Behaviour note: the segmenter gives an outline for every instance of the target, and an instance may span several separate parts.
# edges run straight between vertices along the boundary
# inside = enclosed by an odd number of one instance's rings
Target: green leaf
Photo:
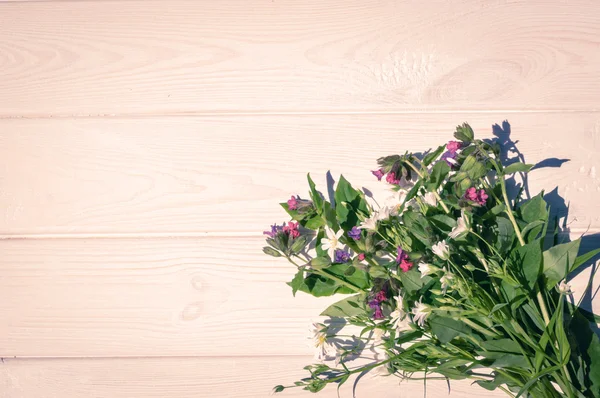
[[[515,239],[515,234],[513,226],[510,220],[503,216],[499,216],[496,218],[497,228],[497,233],[498,233],[495,246],[498,248],[501,253],[506,252],[512,247]]]
[[[422,288],[425,284],[432,279],[428,277],[421,278],[421,275],[419,271],[414,268],[406,272],[400,271],[399,276],[402,282],[403,286],[407,291],[411,293],[417,291]]]
[[[539,239],[520,247],[511,252],[510,257],[510,261],[516,273],[521,276],[524,282],[526,282],[531,291],[534,287],[538,278],[542,271],[542,257],[541,242]]]
[[[331,262],[329,258],[330,257],[321,256],[313,258],[310,262],[311,266],[316,269],[320,269],[324,267],[329,265]]]
[[[474,137],[474,134],[471,126],[467,123],[466,122],[461,125],[457,126],[454,135],[455,138],[461,141],[465,142],[469,142],[473,141]]]
[[[278,385],[274,387],[273,390],[274,393],[278,393],[284,391],[285,387],[282,385]]]
[[[520,162],[515,162],[517,163],[513,163],[505,168],[504,171],[504,175],[512,174],[518,172],[527,172],[535,165],[522,163]]]
[[[488,340],[481,343],[481,347],[486,351],[507,354],[521,354],[520,348],[518,343],[513,340],[509,339],[497,339],[495,340]]]
[[[295,297],[296,292],[301,288],[304,283],[304,270],[300,269],[296,274],[290,283],[290,285],[292,288],[292,292]]]
[[[543,271],[546,281],[546,288],[550,289],[567,276],[573,265],[579,251],[580,239],[555,246],[543,252]]]
[[[322,211],[323,200],[320,194],[316,189],[316,188],[315,184],[311,178],[310,173],[306,175],[308,180],[310,191],[310,195],[313,202],[318,213]]]
[[[521,233],[526,242],[530,242],[538,238],[538,237],[542,231],[546,222],[542,220],[537,220],[530,223],[524,228],[522,229]]]
[[[446,215],[438,214],[440,215],[435,215],[428,218],[430,222],[438,228],[443,231],[451,231],[455,227],[457,223],[455,218]]]
[[[441,155],[444,151],[446,147],[445,145],[440,145],[435,151],[428,154],[424,157],[422,162],[424,166],[428,166],[430,164]]]
[[[371,265],[369,268],[369,274],[374,278],[388,278],[388,274],[387,270],[383,267],[379,265]]]
[[[370,279],[368,274],[365,270],[351,266],[351,265],[341,263],[339,264],[334,264],[324,269],[325,272],[333,275],[361,289],[365,289],[370,287]]]
[[[571,348],[574,352],[578,352],[582,357],[584,363],[588,364],[585,377],[586,383],[592,394],[589,396],[600,397],[600,341],[598,337],[592,329],[588,320],[579,310],[574,313],[569,326],[570,331],[574,338]]]
[[[304,283],[298,287],[298,291],[308,293],[316,297],[329,296],[336,293],[347,294],[355,293],[352,290],[339,284],[334,280],[315,274],[311,274],[304,279]],[[287,285],[291,285],[290,281]]]
[[[364,314],[366,311],[365,303],[366,299],[366,294],[361,293],[343,299],[331,305],[320,314],[321,316],[338,317],[348,317],[356,315]]]
[[[547,205],[543,197],[543,191],[541,193],[529,200],[523,203],[519,210],[522,218],[528,224],[538,220],[544,221],[548,218]]]
[[[347,180],[342,175],[338,181],[334,195],[336,205],[335,207],[337,219],[344,230],[348,230],[359,223],[357,212],[367,213],[367,205],[363,197],[359,191],[355,190]]]
[[[494,305],[494,306],[490,312],[489,317],[490,317],[496,312],[509,304],[510,303],[501,303]]]
[[[528,368],[529,364],[527,360],[524,356],[520,355],[512,354],[505,354],[496,359],[492,365],[494,368],[507,367]]]
[[[445,161],[441,161],[436,163],[433,168],[430,175],[429,181],[426,185],[426,189],[429,191],[433,191],[437,190],[444,180],[450,171],[450,166]]]
[[[321,215],[316,215],[306,221],[304,227],[305,227],[312,230],[317,230],[321,227],[325,225],[325,221]]]
[[[468,335],[471,333],[471,329],[467,325],[460,321],[450,318],[439,316],[434,316],[429,319],[429,324],[433,332],[441,343],[445,344],[449,342],[456,337],[462,334]]]
[[[263,248],[263,252],[268,255],[275,257],[281,257],[281,253],[277,250],[273,249],[272,247],[266,246],[264,247]]]
[[[600,248],[593,250],[577,257],[569,270],[569,272],[573,272],[575,270],[580,266],[590,260],[598,254],[600,254]]]

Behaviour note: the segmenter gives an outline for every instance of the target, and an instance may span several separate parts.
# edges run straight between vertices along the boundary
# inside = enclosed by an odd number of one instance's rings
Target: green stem
[[[490,331],[484,328],[467,318],[461,318],[462,321],[467,325],[476,330],[489,337],[496,338],[500,335],[498,334]]]
[[[316,269],[311,267],[310,270],[315,273],[325,277],[333,280],[344,286],[348,287],[350,289],[355,292],[362,292],[363,290],[352,284],[342,279],[323,270]],[[299,268],[301,266],[295,262],[289,257],[288,256],[288,260]]]

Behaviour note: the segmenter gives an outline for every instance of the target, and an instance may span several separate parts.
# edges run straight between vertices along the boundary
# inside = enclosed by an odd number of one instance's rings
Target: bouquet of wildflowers
[[[456,128],[455,140],[423,154],[390,155],[380,158],[374,176],[392,186],[393,198],[380,205],[341,176],[329,202],[319,193],[309,175],[309,199],[294,197],[281,205],[293,220],[267,231],[265,254],[285,258],[298,268],[290,284],[294,294],[300,291],[314,296],[345,295],[321,314],[331,318],[329,322],[313,324],[313,336],[319,362],[305,367],[310,375],[292,385],[275,387],[276,393],[293,386],[317,393],[329,384],[343,385],[350,377],[372,372],[404,378],[470,379],[486,390],[501,389],[512,397],[600,397],[600,342],[590,323],[594,316],[574,303],[567,276],[600,252],[579,253],[580,239],[558,244],[558,222],[550,222],[549,210],[542,193],[526,200],[521,193],[509,196],[506,180],[516,173],[527,173],[533,166],[518,161],[505,166],[500,160],[500,146],[496,141],[475,139],[471,127],[466,123]],[[339,331],[350,326],[355,332],[342,338]],[[372,353],[367,362],[354,366],[368,352]]]

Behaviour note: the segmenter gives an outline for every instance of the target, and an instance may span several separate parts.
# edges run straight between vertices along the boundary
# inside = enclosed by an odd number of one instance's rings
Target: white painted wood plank
[[[255,398],[272,396],[270,391],[276,384],[289,384],[307,375],[302,367],[313,362],[311,357],[238,357],[234,358],[149,358],[105,359],[54,359],[44,360],[36,359],[20,360],[6,359],[0,366],[0,388],[4,396],[14,398],[64,397],[75,398],[129,398],[138,397],[175,398],[222,397]],[[423,383],[419,381],[398,383],[398,379],[394,377],[381,378],[368,375],[358,383],[356,397],[404,398],[423,397]],[[486,391],[469,385],[469,381],[451,382],[451,395],[444,381],[428,381],[426,397],[445,396],[452,398],[469,397],[475,394],[481,397],[504,397],[504,393]],[[284,398],[301,398],[313,397],[311,393],[296,388],[274,396]],[[338,398],[335,386],[330,386],[319,393],[318,398]],[[352,383],[349,382],[340,389],[340,397],[352,398]]]
[[[344,296],[317,298],[300,293],[294,298],[290,287],[284,283],[292,279],[296,269],[284,259],[274,259],[263,254],[261,249],[265,242],[262,238],[183,238],[177,239],[66,239],[0,240],[0,289],[3,298],[0,302],[0,357],[60,357],[203,356],[303,355],[312,355],[307,334],[309,324],[330,304]],[[589,270],[579,275],[572,284],[579,298],[585,291]],[[586,241],[584,250],[600,247],[600,234]],[[593,303],[586,301],[586,308],[593,308],[600,314],[600,300],[595,296]]]
[[[265,1],[261,0],[197,0],[143,1],[89,1],[2,3],[0,14],[0,63],[3,77],[0,81],[0,116],[93,115],[236,111],[280,111],[482,109],[563,109],[598,110],[600,90],[600,3],[590,0],[567,1],[493,2],[478,0],[420,2],[410,1],[352,0]]]
[[[306,172],[310,172],[325,193],[325,174],[329,169],[336,180],[342,172],[355,186],[382,191],[385,185],[377,182],[370,172],[379,156],[427,149],[451,139],[454,126],[469,120],[479,137],[492,137],[492,125],[508,117],[515,142],[529,164],[549,158],[571,159],[559,168],[545,168],[530,173],[530,190],[534,194],[544,189],[548,192],[556,188],[570,207],[570,226],[576,232],[600,227],[600,161],[600,113],[485,114],[477,113],[448,113],[450,114],[263,116],[49,119],[36,120],[16,119],[0,121],[0,231],[1,236],[43,235],[94,236],[109,234],[158,236],[184,234],[229,233],[261,234],[267,225],[285,220],[286,214],[277,204],[296,193],[307,196]],[[564,214],[565,204],[551,203]]]

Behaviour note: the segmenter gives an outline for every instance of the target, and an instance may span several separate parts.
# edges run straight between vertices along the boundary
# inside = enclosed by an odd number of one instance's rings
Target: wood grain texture
[[[335,298],[318,299],[302,293],[295,298],[286,283],[294,276],[294,267],[285,261],[277,261],[262,254],[263,239],[251,238],[225,239],[217,238],[191,239],[169,239],[21,240],[0,242],[0,289],[5,297],[0,304],[0,342],[0,357],[19,356],[101,356],[271,355],[294,354],[313,355],[307,339],[309,325]]]
[[[460,4],[439,0],[432,2],[368,0],[312,0],[302,1],[225,0],[219,1],[176,0],[170,1],[120,1],[117,8],[114,2],[95,1],[0,3],[0,61],[3,77],[0,81],[0,116],[68,116],[218,112],[222,111],[295,112],[459,109],[482,110],[560,109],[597,110],[600,96],[600,3],[594,0],[514,2],[463,0]]]
[[[0,342],[0,357],[60,357],[191,356],[312,355],[307,333],[309,324],[331,303],[344,296],[317,298],[300,293],[294,298],[286,282],[292,279],[296,269],[284,259],[274,259],[262,254],[263,238],[180,238],[176,239],[70,239],[0,240],[0,291],[4,292],[0,305]],[[584,295],[590,269],[580,274],[572,284],[578,298]],[[585,241],[583,251],[600,246],[600,236],[596,235]],[[586,307],[600,312],[600,302],[596,297],[586,298]]]
[[[375,160],[382,155],[427,149],[451,139],[454,126],[466,120],[472,123],[479,137],[493,137],[493,123],[501,123],[506,114],[451,113],[447,114],[259,116],[56,119],[29,120],[17,119],[0,121],[0,207],[5,213],[0,219],[0,234],[5,237],[41,235],[94,236],[105,234],[170,234],[243,233],[260,235],[267,225],[286,220],[286,213],[276,204],[297,193],[304,196],[307,192],[306,173],[310,172],[322,191],[326,192],[325,174],[329,169],[336,180],[342,172],[356,187],[367,187],[382,196],[387,185],[376,181],[369,171],[375,167]],[[564,215],[569,205],[569,223],[574,232],[600,229],[600,162],[600,113],[508,114],[513,139],[529,164],[555,157],[553,165],[569,160],[559,168],[551,167],[531,171],[529,184],[532,195],[543,189],[549,192],[556,188],[566,203],[553,194],[551,200],[554,209]]]
[[[302,367],[313,362],[311,357],[267,357],[249,358],[239,357],[235,358],[156,358],[100,359],[19,360],[7,359],[0,366],[0,389],[3,397],[18,398],[89,398],[132,398],[136,397],[177,398],[220,397],[255,398],[272,396],[271,389],[278,384],[290,384],[306,375]],[[395,377],[374,377],[368,374],[359,383],[356,392],[357,398],[366,398],[376,396],[382,398],[423,398],[423,383],[419,381],[401,382]],[[468,381],[452,382],[450,395],[446,383],[442,381],[429,381],[427,387],[427,397],[443,396],[449,398],[471,396],[473,389]],[[299,389],[291,389],[274,396],[284,398],[309,398],[315,395]],[[318,398],[338,398],[335,386],[330,386],[318,394]],[[352,398],[352,383],[349,382],[340,389],[340,398]],[[479,397],[504,397],[505,393],[477,391]]]

